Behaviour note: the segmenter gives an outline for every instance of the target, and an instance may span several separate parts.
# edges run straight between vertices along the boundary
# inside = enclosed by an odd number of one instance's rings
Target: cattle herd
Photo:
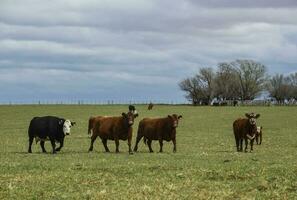
[[[106,152],[110,152],[110,151],[107,145],[107,140],[115,140],[116,152],[119,152],[119,140],[128,140],[128,152],[131,154],[136,151],[137,153],[139,141],[143,138],[144,143],[148,145],[149,152],[154,152],[151,145],[153,140],[158,140],[160,147],[159,152],[163,152],[163,141],[172,141],[173,145],[173,152],[176,152],[176,129],[178,126],[179,121],[182,117],[181,115],[173,114],[163,118],[144,118],[139,122],[135,145],[132,152],[131,144],[134,120],[138,115],[137,111],[133,105],[130,105],[127,113],[123,112],[121,116],[98,116],[89,118],[88,127],[88,134],[91,135],[91,141],[89,149],[89,152],[93,150],[93,146],[98,135],[101,140]],[[64,144],[64,139],[66,135],[70,135],[71,127],[77,124],[67,119],[51,116],[47,116],[43,117],[35,117],[31,120],[28,131],[29,141],[28,153],[32,153],[31,147],[35,138],[36,144],[40,141],[42,152],[46,152],[44,145],[45,141],[49,140],[51,142],[53,154],[61,150]],[[262,144],[262,126],[257,126],[256,119],[261,115],[252,113],[245,113],[246,118],[239,118],[233,122],[233,129],[237,151],[243,151],[243,141],[245,141],[245,152],[247,151],[248,143],[250,141],[250,151],[252,151],[254,141],[255,139],[257,144]],[[56,149],[56,141],[61,145]]]

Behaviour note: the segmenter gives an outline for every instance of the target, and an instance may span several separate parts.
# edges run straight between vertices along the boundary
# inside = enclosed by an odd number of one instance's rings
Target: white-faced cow
[[[40,145],[42,149],[42,152],[46,152],[44,145],[45,141],[48,140],[51,142],[53,155],[56,151],[60,151],[63,146],[64,142],[64,139],[65,135],[70,135],[71,127],[76,123],[65,119],[57,117],[51,116],[45,116],[43,117],[35,117],[31,120],[28,131],[29,139],[29,144],[28,153],[32,153],[31,147],[34,139],[35,137],[36,143],[40,140]],[[55,142],[60,142],[60,147],[56,148]]]
[[[261,115],[259,114],[249,113],[251,114],[246,113],[245,116],[248,118],[240,118],[234,121],[233,126],[233,130],[235,138],[236,143],[237,151],[243,151],[243,146],[242,148],[243,139],[245,142],[245,152],[247,151],[248,141],[249,139],[251,148],[250,151],[254,150],[253,149],[253,144],[257,131],[256,119]]]

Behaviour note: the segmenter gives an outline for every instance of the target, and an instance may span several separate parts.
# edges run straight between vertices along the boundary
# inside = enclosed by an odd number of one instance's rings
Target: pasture
[[[164,153],[158,153],[159,145],[157,141],[153,142],[154,153],[149,153],[147,146],[141,141],[139,145],[138,153],[129,156],[127,141],[120,141],[120,154],[114,153],[115,145],[113,141],[107,141],[112,153],[105,153],[100,139],[95,140],[93,152],[88,153],[90,139],[87,134],[88,116],[105,115],[119,115],[129,109],[127,105],[98,106],[94,105],[38,105],[34,106],[0,106],[0,199],[169,199],[297,199],[297,107],[202,107],[180,106],[163,106],[157,105],[149,112],[146,106],[135,105],[140,115],[136,120],[134,124],[132,147],[134,147],[138,122],[145,117],[162,117],[175,113],[183,115],[177,130],[177,153],[172,152],[172,143],[164,142]],[[27,154],[28,142],[28,135],[27,130],[29,123],[33,116],[43,116],[50,115],[64,117],[76,121],[77,125],[72,128],[72,135],[65,137],[65,145],[62,150],[55,155],[41,153],[40,145],[32,144],[32,154]],[[256,123],[263,126],[263,142],[261,146],[255,144],[253,153],[237,153],[232,128],[232,122],[239,117],[244,117],[244,112],[253,112],[262,114]],[[50,142],[46,142],[46,148],[49,153],[51,149]]]

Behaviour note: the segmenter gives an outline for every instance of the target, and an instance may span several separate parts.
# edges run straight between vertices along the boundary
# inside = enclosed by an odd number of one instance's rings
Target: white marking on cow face
[[[256,118],[250,118],[249,121],[251,125],[256,125]]]
[[[66,135],[70,135],[71,131],[71,127],[72,125],[70,120],[65,120],[64,124],[63,125],[63,133]]]

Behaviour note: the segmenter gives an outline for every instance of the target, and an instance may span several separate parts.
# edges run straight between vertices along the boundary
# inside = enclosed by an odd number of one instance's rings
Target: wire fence
[[[150,103],[156,104],[177,105],[191,105],[191,103],[187,101],[173,101],[167,100],[151,101],[143,101],[131,100],[127,101],[111,100],[39,100],[35,101],[0,101],[0,105],[126,105],[130,104],[137,105],[146,105]]]
[[[158,100],[130,100],[126,101],[112,100],[37,100],[35,101],[0,101],[0,105],[130,105],[128,104],[137,105],[147,105],[150,103],[162,105],[162,104],[167,105],[192,105],[191,102],[185,100],[185,101]],[[296,100],[288,101],[281,103],[279,103],[274,101],[262,100],[247,100],[245,101],[240,101],[235,105],[234,105],[234,101],[226,101],[219,103],[212,103],[209,105],[194,105],[196,106],[297,106],[297,102]]]

